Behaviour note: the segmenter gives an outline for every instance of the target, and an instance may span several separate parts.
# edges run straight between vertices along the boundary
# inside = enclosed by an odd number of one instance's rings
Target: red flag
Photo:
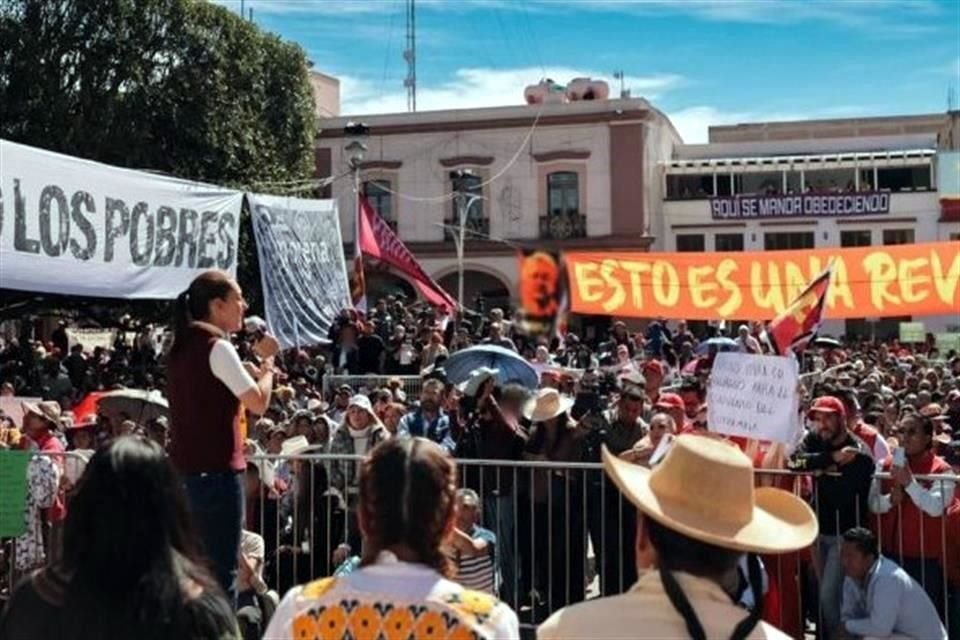
[[[812,281],[804,291],[778,316],[769,323],[766,330],[775,352],[780,355],[785,355],[789,352],[799,353],[804,350],[819,329],[821,322],[833,267],[829,266],[824,272]]]
[[[361,196],[359,222],[358,245],[363,254],[381,260],[413,279],[424,298],[430,303],[447,311],[454,309],[457,305],[453,298],[446,292],[424,271],[413,255],[380,216],[376,215],[366,199]]]

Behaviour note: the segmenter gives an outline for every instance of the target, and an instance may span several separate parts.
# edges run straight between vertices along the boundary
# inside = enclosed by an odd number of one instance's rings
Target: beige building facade
[[[665,197],[654,219],[654,250],[690,252],[751,251],[892,245],[960,239],[960,221],[944,212],[938,192],[937,156],[948,114],[929,115],[742,124],[710,128],[708,144],[675,146],[673,158],[661,161],[661,188]],[[739,197],[764,196],[768,202],[801,194],[843,197],[856,194],[880,206],[855,215],[803,212],[799,215],[732,215],[722,207]],[[834,335],[894,336],[900,322],[911,318],[863,319],[825,322],[824,332]],[[960,330],[960,313],[956,315],[922,319],[930,332]]]
[[[467,211],[463,267],[465,275],[464,305],[471,307],[509,304],[517,299],[518,250],[537,248],[556,250],[646,250],[651,243],[649,213],[657,210],[662,199],[659,161],[669,156],[680,138],[667,118],[642,98],[358,117],[370,128],[360,174],[362,188],[374,207],[391,225],[429,273],[456,297],[459,267],[453,237],[459,227],[458,191],[476,197]],[[350,173],[349,137],[343,133],[351,118],[321,119],[316,151],[319,175],[337,176]],[[329,194],[339,202],[344,242],[353,243],[354,188],[351,179],[335,180]],[[375,266],[366,278],[388,290],[392,287],[410,288],[397,275],[378,272]]]

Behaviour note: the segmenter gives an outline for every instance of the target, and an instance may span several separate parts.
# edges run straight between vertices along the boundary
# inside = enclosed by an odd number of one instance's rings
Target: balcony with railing
[[[587,234],[586,216],[578,213],[565,213],[542,216],[539,219],[539,239],[564,240],[578,238],[585,238]]]

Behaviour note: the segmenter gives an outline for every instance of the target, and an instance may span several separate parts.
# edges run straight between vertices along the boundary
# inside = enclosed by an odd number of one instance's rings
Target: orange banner
[[[573,311],[577,313],[646,318],[659,317],[694,320],[769,320],[779,313],[833,260],[833,275],[827,298],[826,317],[835,319],[960,314],[960,241],[892,246],[786,251],[697,253],[624,253],[572,252],[565,255]]]

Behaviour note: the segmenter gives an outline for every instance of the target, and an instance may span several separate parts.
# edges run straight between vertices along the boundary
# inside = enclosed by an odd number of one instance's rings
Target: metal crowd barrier
[[[585,599],[625,592],[635,583],[635,510],[609,482],[600,464],[458,459],[459,485],[476,490],[481,502],[480,524],[495,534],[496,594],[516,611],[524,628],[533,628],[559,608]],[[245,528],[265,537],[266,559],[263,574],[268,586],[283,595],[291,587],[349,566],[341,544],[350,544],[349,556],[360,554],[360,538],[355,517],[356,494],[352,481],[359,456],[314,454],[289,457],[261,455],[248,458],[255,465],[271,464],[289,486],[282,496],[261,483],[257,494],[247,496]],[[804,552],[762,557],[769,579],[773,609],[766,614],[779,627],[798,638],[821,625],[823,608],[817,597],[817,582],[825,563],[838,561],[838,549],[818,544]],[[928,591],[942,594],[935,604],[952,637],[960,637],[960,562],[960,503],[941,505],[948,516],[938,517],[940,549],[922,549],[920,558],[913,559],[910,570]],[[816,512],[819,502],[814,474],[757,470],[758,484],[780,486],[805,497]],[[856,514],[858,521],[877,532],[882,518],[873,513]],[[899,545],[881,550],[885,557],[902,563],[902,536]],[[960,477],[916,476],[919,481],[960,483]],[[348,478],[346,486],[334,486],[332,478]],[[876,474],[875,480],[887,479],[889,474]],[[926,521],[921,519],[921,540]]]
[[[497,595],[517,611],[522,626],[534,628],[556,609],[585,599],[624,592],[635,582],[635,510],[609,481],[600,464],[458,459],[460,485],[477,491],[481,502],[481,525],[496,535]],[[333,558],[340,544],[349,540],[352,554],[358,554],[359,534],[351,508],[356,495],[348,485],[331,492],[329,472],[334,465],[354,464],[360,457],[317,454],[297,457],[299,471],[311,469],[309,482],[298,485],[301,496],[309,493],[308,509],[262,507],[273,499],[264,487],[252,501],[256,518],[248,523],[267,538],[266,546],[275,556],[267,561],[266,580],[282,594],[294,584],[335,572],[343,557]],[[816,584],[825,560],[815,547],[804,552],[762,558],[775,596],[769,616],[793,635],[802,639],[809,627],[821,626],[822,608],[818,600]],[[939,517],[941,549],[923,551],[914,578],[942,596],[935,603],[946,625],[960,623],[960,575],[953,575],[947,565],[949,537],[946,517]],[[813,475],[781,471],[757,471],[759,484],[771,484],[803,494],[816,512],[819,502]],[[878,532],[881,517],[873,513],[857,514],[858,522]],[[885,556],[901,564],[902,547],[881,549]],[[954,483],[959,479],[916,476],[918,480]],[[263,456],[263,461],[291,462],[276,456]],[[830,563],[838,562],[840,548],[835,548]],[[960,509],[949,517],[960,519]],[[888,474],[877,474],[876,479],[886,479]]]
[[[322,386],[325,397],[329,398],[335,389],[342,384],[348,384],[358,393],[365,388],[367,394],[379,388],[386,387],[389,380],[395,378],[400,380],[402,388],[408,400],[418,399],[423,381],[420,376],[363,375],[327,375],[323,376]]]

